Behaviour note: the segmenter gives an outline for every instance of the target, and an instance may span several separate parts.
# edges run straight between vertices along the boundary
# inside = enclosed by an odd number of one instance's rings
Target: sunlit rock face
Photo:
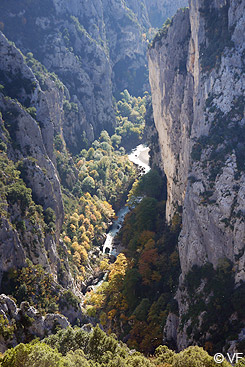
[[[4,294],[0,294],[0,314],[3,318],[8,324],[10,329],[12,326],[14,331],[10,338],[0,335],[0,352],[3,353],[11,346],[13,347],[17,345],[21,339],[24,343],[27,333],[28,333],[34,337],[43,338],[48,335],[52,334],[54,326],[58,324],[60,329],[64,329],[71,325],[70,324],[66,317],[62,315],[49,313],[44,316],[36,309],[27,302],[22,302],[19,309],[13,300]],[[19,326],[25,318],[30,320],[30,322],[26,329],[19,327],[19,330],[15,323]]]
[[[59,279],[58,274],[61,267],[61,262],[57,249],[64,213],[60,182],[56,168],[56,161],[53,150],[54,136],[62,132],[63,110],[63,92],[47,75],[45,92],[40,88],[40,84],[33,72],[27,65],[23,56],[15,46],[10,44],[1,32],[0,37],[0,63],[1,83],[5,83],[3,91],[0,95],[0,141],[6,143],[8,160],[13,163],[21,162],[22,176],[26,184],[31,190],[33,198],[36,204],[41,205],[42,210],[51,209],[55,216],[53,233],[48,233],[44,228],[44,223],[24,216],[22,208],[17,199],[13,205],[6,201],[6,196],[1,196],[1,204],[5,210],[1,214],[0,239],[0,289],[3,274],[14,268],[20,268],[26,265],[26,259],[30,260],[35,264],[39,264],[64,286],[72,286],[73,281],[66,263],[63,280]],[[35,116],[27,112],[30,105],[35,111]],[[18,223],[22,223],[22,230],[18,227]]]
[[[244,1],[218,1],[191,0],[189,9],[177,13],[168,29],[149,51],[149,66],[155,124],[159,135],[160,153],[168,183],[167,220],[171,220],[178,207],[183,207],[183,222],[179,242],[179,251],[182,271],[180,285],[193,265],[202,265],[209,261],[216,269],[221,259],[227,258],[234,264],[235,280],[237,284],[245,280],[244,263],[245,224],[244,217],[245,198],[244,183],[245,179],[244,168],[244,126],[245,122],[244,114]],[[178,298],[181,316],[188,309],[188,302],[183,303],[183,292],[179,291]],[[190,341],[183,331],[178,340],[179,348],[185,347]]]
[[[69,148],[76,152],[81,149],[85,132],[87,139],[91,141],[104,128],[111,132],[114,122],[113,104],[112,95],[118,97],[120,92],[126,88],[133,94],[138,95],[143,93],[147,88],[147,64],[145,55],[147,46],[146,34],[151,26],[151,9],[157,10],[161,18],[161,24],[165,21],[166,17],[175,13],[181,1],[170,6],[168,1],[151,4],[136,0],[119,1],[113,0],[93,0],[89,1],[77,0],[68,1],[64,0],[52,0],[24,2],[3,0],[0,5],[0,26],[5,35],[19,47],[25,54],[31,51],[38,60],[50,71],[55,72],[66,86],[72,102],[76,103],[78,109],[68,116],[64,125],[64,134]]]

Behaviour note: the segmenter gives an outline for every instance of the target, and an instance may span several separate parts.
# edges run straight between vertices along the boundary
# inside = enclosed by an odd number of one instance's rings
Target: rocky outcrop
[[[64,329],[71,325],[66,318],[59,314],[47,314],[43,316],[33,307],[27,302],[22,302],[19,309],[13,300],[4,294],[0,294],[0,306],[1,328],[4,332],[0,337],[0,352],[3,353],[11,344],[12,348],[21,342],[25,342],[27,337],[35,337],[42,338],[53,333],[55,328]]]
[[[152,91],[154,118],[159,137],[161,156],[168,183],[167,220],[170,221],[177,209],[183,208],[183,222],[179,242],[179,251],[182,272],[178,297],[181,317],[188,309],[188,299],[184,296],[185,278],[194,265],[202,266],[209,261],[216,269],[221,259],[228,258],[233,264],[237,286],[245,281],[244,264],[244,249],[245,237],[244,205],[245,201],[244,182],[245,177],[243,161],[241,157],[244,153],[244,42],[244,2],[224,1],[190,0],[190,10],[179,11],[168,28],[163,29],[161,37],[149,51],[150,80]],[[189,343],[185,328],[183,332],[179,333],[178,344],[181,349]]]

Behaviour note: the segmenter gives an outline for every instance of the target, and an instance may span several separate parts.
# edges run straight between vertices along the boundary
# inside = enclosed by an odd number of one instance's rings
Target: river
[[[108,233],[105,241],[103,245],[103,253],[107,253],[111,255],[117,256],[118,252],[116,248],[113,247],[114,238],[122,226],[125,217],[129,210],[128,206],[125,206],[119,210],[117,214],[117,218],[114,222],[111,229]],[[149,148],[143,144],[139,144],[135,149],[134,148],[128,156],[129,160],[138,166],[141,172],[141,175],[145,174],[150,171],[149,160]]]

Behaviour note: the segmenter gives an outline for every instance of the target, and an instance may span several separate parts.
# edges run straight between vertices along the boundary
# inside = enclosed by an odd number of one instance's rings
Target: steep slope
[[[148,13],[151,8],[138,0],[123,1],[101,0],[84,1],[80,0],[47,0],[40,2],[36,0],[19,2],[15,0],[3,0],[0,5],[0,28],[10,40],[15,42],[25,55],[29,51],[51,72],[55,72],[67,87],[72,102],[76,104],[76,108],[72,114],[68,113],[67,120],[64,126],[64,134],[69,149],[77,153],[85,144],[85,137],[90,141],[95,139],[103,128],[112,131],[114,120],[112,94],[117,95],[126,88],[134,95],[142,94],[147,87],[146,59],[145,54],[147,43],[143,35],[151,26]],[[163,15],[166,3],[158,4],[157,8]],[[177,10],[177,6],[171,6],[171,16]]]
[[[67,151],[62,132],[66,117],[64,102],[73,109],[73,104],[69,102],[67,90],[55,74],[51,74],[39,63],[30,54],[26,57],[0,33],[0,50],[1,54],[0,67],[0,156],[1,175],[0,196],[1,203],[0,218],[0,292],[15,296],[19,306],[22,301],[28,301],[44,313],[59,311],[68,318],[72,324],[78,319],[82,320],[83,316],[79,299],[74,294],[81,295],[81,282],[77,284],[71,271],[68,259],[68,250],[60,236],[64,220],[63,189],[61,183],[68,188],[74,187],[77,180],[78,173],[72,158]],[[62,163],[57,158],[57,146],[62,152],[62,157],[69,162],[69,169],[62,175]],[[42,330],[44,318],[39,315],[35,326],[31,327],[33,335],[38,335]],[[8,344],[16,345],[16,338],[12,340],[0,340],[1,350],[5,350]],[[52,329],[53,324],[47,316],[47,322]],[[35,313],[27,303],[23,306],[31,309]],[[19,332],[18,326],[16,330],[16,336]]]
[[[61,265],[57,252],[56,244],[58,243],[61,228],[63,221],[63,205],[60,184],[56,171],[53,150],[53,143],[56,120],[60,118],[60,103],[62,103],[62,92],[55,86],[55,82],[48,80],[47,92],[42,91],[38,82],[31,69],[27,66],[21,53],[1,34],[0,39],[1,58],[0,65],[0,82],[2,86],[0,98],[1,122],[1,139],[4,145],[1,147],[3,155],[3,171],[5,171],[12,161],[19,162],[19,169],[24,180],[31,189],[35,203],[41,205],[43,210],[51,213],[54,227],[44,230],[44,224],[39,214],[40,220],[36,224],[36,229],[32,228],[32,221],[38,218],[38,208],[34,205],[31,209],[30,204],[31,197],[27,189],[25,198],[23,190],[24,187],[20,180],[17,173],[9,173],[9,177],[6,177],[7,193],[3,191],[3,204],[6,212],[2,213],[3,217],[9,212],[5,219],[2,218],[1,238],[4,244],[1,248],[1,272],[9,270],[16,262],[23,267],[26,257],[30,257],[34,264],[40,264],[54,274],[57,280],[58,269]],[[22,237],[20,240],[18,231],[18,223],[23,225]],[[15,251],[21,255],[16,257]],[[69,285],[67,279],[64,285]]]
[[[170,17],[170,18],[176,13],[177,9],[182,8],[188,5],[188,1],[184,0],[174,0],[176,1],[168,0],[145,0],[150,22],[153,27],[161,27],[165,20]]]
[[[159,136],[161,156],[168,183],[167,220],[170,221],[176,210],[183,208],[183,223],[179,241],[179,250],[182,273],[180,280],[179,292],[177,296],[180,310],[180,325],[177,339],[179,348],[185,347],[189,342],[198,341],[204,344],[207,340],[214,344],[220,342],[220,348],[224,346],[228,334],[221,328],[226,324],[231,333],[238,333],[244,327],[245,314],[239,308],[229,304],[227,297],[244,299],[243,290],[245,277],[244,268],[244,248],[245,238],[244,207],[244,137],[245,131],[244,122],[244,1],[226,1],[190,0],[190,10],[179,11],[172,23],[164,28],[160,37],[154,41],[149,53],[150,82],[152,90],[154,116]],[[234,320],[233,325],[220,320],[223,316],[216,316],[216,320],[207,320],[206,311],[218,313],[215,308],[211,311],[209,304],[219,297],[209,277],[209,270],[214,278],[218,273],[223,280],[227,275],[233,285],[221,290],[224,302],[230,310],[225,310],[220,298],[217,303],[225,316]],[[197,281],[191,284],[199,299],[190,294],[191,277],[195,277]],[[216,270],[216,274],[204,267],[209,262]],[[232,294],[235,286],[239,296]],[[171,326],[170,319],[166,325]],[[166,330],[169,339],[171,334]],[[234,272],[229,271],[231,265]],[[208,281],[211,286],[207,289]],[[238,334],[234,338],[238,340]]]

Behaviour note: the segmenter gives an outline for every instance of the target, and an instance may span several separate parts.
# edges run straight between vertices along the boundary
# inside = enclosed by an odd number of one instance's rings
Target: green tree
[[[79,350],[74,351],[76,352],[71,351],[65,356],[64,361],[67,362],[68,362],[68,366],[71,367],[91,367],[91,365],[87,360],[83,351],[79,349]]]
[[[179,353],[174,355],[173,360],[172,367],[217,367],[217,363],[215,362],[213,357],[212,357],[205,351],[201,348],[197,346],[191,346]],[[230,366],[226,361],[218,365],[223,367],[227,367]]]
[[[118,347],[118,342],[112,337],[107,337],[105,333],[100,329],[98,325],[94,328],[94,329],[89,341],[88,345],[89,353],[90,358],[94,360],[99,362],[102,358],[104,354],[104,353],[109,352],[114,356]]]
[[[136,308],[134,312],[133,313],[139,321],[145,321],[147,319],[147,315],[150,307],[150,302],[148,298],[144,298]]]
[[[32,346],[21,343],[14,348],[7,350],[4,356],[1,367],[21,367],[26,366],[26,365],[31,348],[31,347]]]
[[[89,176],[87,176],[82,182],[82,187],[85,192],[93,193],[93,192],[95,188],[95,182],[93,178]]]
[[[44,212],[44,220],[47,225],[49,225],[51,223],[55,223],[56,219],[56,216],[54,210],[52,208],[48,207]]]
[[[31,348],[26,361],[24,365],[26,367],[65,367],[65,363],[64,362],[61,354],[44,343],[39,342],[39,343],[34,344]]]
[[[121,136],[120,136],[116,134],[115,134],[111,136],[111,141],[114,148],[118,148],[120,144],[122,139]]]
[[[168,364],[172,364],[175,353],[171,350],[165,345],[160,345],[156,350],[154,356],[155,354],[156,360],[156,364],[164,364],[164,363]]]
[[[29,207],[32,201],[32,197],[31,193],[32,193],[31,189],[26,187],[24,183],[20,180],[11,185],[8,190],[7,193],[7,198],[8,202],[12,204],[17,203],[19,204],[22,211],[23,212]]]
[[[133,355],[133,356],[127,359],[126,362],[127,367],[153,367],[153,364],[147,359],[144,356],[140,355]]]
[[[136,215],[136,224],[138,231],[148,230],[150,231],[154,231],[155,225],[155,220],[157,204],[157,200],[153,198],[147,197],[145,197],[140,203],[137,207],[135,211]]]
[[[138,287],[140,283],[139,282],[141,277],[137,269],[133,268],[134,269],[129,269],[126,273],[123,284],[123,294],[126,298],[127,302],[131,309],[134,309],[138,301],[137,292]]]
[[[105,130],[103,130],[100,135],[99,140],[101,142],[106,142],[110,144],[111,144],[111,140],[109,135],[107,131]]]

